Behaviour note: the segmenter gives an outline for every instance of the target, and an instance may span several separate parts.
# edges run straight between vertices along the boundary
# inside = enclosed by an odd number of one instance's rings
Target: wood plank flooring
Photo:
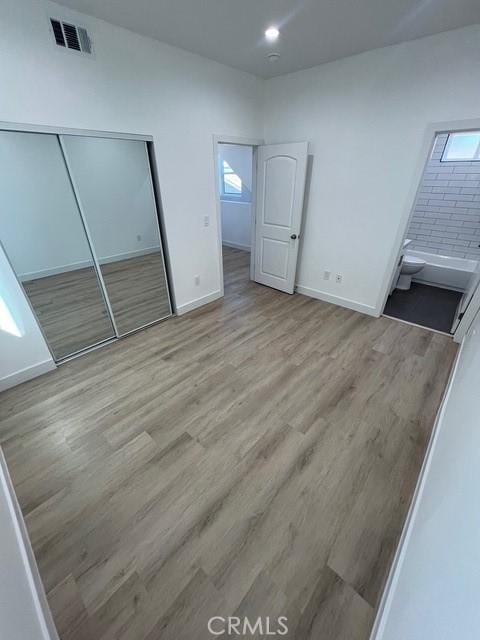
[[[123,334],[167,316],[171,314],[162,257],[159,251],[146,255],[104,264],[101,268],[107,291],[119,333]]]
[[[59,360],[82,349],[113,337],[115,333],[107,312],[94,268],[92,266],[23,282],[23,286],[37,317],[55,359]]]
[[[384,318],[376,319],[296,294],[291,296],[248,282],[248,254],[225,249],[225,298],[180,318],[171,319],[66,364],[58,370],[0,395],[0,436],[48,596],[62,640],[200,640],[211,638],[206,623],[211,616],[288,617],[289,640],[366,640],[413,491],[437,409],[457,348],[448,337]]]
[[[99,286],[94,268],[89,267],[24,282],[24,287],[56,359],[61,359],[75,352],[115,336]],[[170,309],[161,253],[151,254],[104,264],[100,267],[120,335],[152,322],[170,315]]]

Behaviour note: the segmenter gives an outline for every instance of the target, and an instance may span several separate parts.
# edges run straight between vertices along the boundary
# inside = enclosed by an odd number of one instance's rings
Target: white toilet
[[[427,263],[423,260],[414,256],[405,254],[403,257],[401,269],[396,288],[403,290],[409,290],[411,286],[412,276],[420,272]]]

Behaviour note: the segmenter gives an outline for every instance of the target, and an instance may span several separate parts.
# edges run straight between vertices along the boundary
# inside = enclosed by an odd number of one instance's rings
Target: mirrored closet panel
[[[0,130],[0,241],[27,296],[55,360],[59,361],[94,346],[147,326],[172,315],[153,185],[146,141],[129,136],[107,137],[100,133],[96,135],[44,133]]]
[[[31,304],[54,358],[58,360],[108,339],[115,335],[99,282],[92,255],[57,136],[47,134],[0,131],[0,240]]]
[[[122,335],[171,315],[171,310],[161,246],[159,227],[146,145],[144,141],[95,137],[61,135],[60,140],[72,178],[74,187],[106,289],[118,335]]]

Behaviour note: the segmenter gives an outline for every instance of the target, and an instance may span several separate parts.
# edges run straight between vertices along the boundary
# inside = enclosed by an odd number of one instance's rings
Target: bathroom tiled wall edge
[[[449,134],[442,134],[437,136],[432,154],[427,164],[414,208],[414,212],[407,235],[412,241],[410,249],[448,256],[480,260],[480,162],[442,162],[441,159]]]

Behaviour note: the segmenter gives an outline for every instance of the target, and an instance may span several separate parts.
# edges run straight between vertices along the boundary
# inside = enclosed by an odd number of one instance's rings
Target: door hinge
[[[458,320],[461,321],[465,314],[464,312],[461,312],[458,317]]]

